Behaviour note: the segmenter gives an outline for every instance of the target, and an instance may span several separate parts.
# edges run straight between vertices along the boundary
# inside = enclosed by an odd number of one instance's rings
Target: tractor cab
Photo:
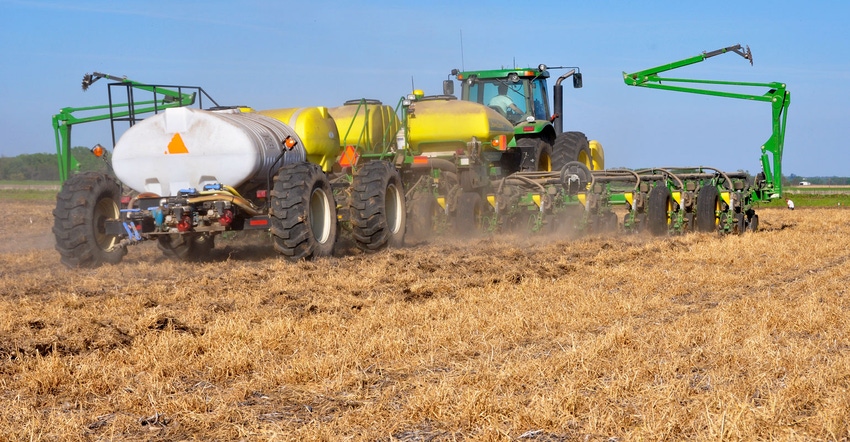
[[[514,124],[527,121],[530,116],[535,120],[548,120],[550,116],[546,80],[549,76],[549,72],[527,69],[517,69],[513,70],[492,70],[486,71],[452,72],[461,83],[462,87],[460,99],[479,103],[492,108],[496,110]],[[452,94],[454,86],[452,80],[447,80],[444,84],[444,92],[448,95]]]

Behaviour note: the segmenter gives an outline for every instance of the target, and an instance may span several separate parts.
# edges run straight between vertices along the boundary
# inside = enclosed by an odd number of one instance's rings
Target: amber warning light
[[[91,148],[91,152],[97,157],[101,158],[105,155],[106,151],[106,150],[102,145],[98,144],[95,145],[95,146]]]

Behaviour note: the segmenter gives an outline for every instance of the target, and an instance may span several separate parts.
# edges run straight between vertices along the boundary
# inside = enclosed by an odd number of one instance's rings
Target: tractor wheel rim
[[[330,236],[331,228],[329,217],[330,209],[327,194],[321,189],[316,189],[311,193],[309,210],[310,214],[310,224],[313,235],[318,243],[323,244],[327,242]]]
[[[119,216],[119,208],[111,198],[103,198],[97,202],[93,215],[95,242],[99,248],[105,251],[110,251],[116,245],[117,237],[113,235],[107,235],[105,232],[105,222],[109,219],[117,219]]]
[[[542,153],[540,157],[539,163],[538,167],[540,171],[552,171],[552,163],[551,158],[548,154],[544,153]]]
[[[402,215],[404,208],[403,197],[397,186],[394,184],[390,184],[387,189],[386,200],[386,214],[389,231],[393,234],[396,234],[400,232],[402,228]]]

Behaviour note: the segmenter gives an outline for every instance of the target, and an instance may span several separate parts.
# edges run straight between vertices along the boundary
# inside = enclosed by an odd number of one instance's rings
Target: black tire
[[[482,227],[483,205],[483,201],[481,195],[475,192],[465,192],[458,196],[454,230],[459,235],[466,235],[478,233]]]
[[[410,199],[405,236],[405,243],[412,243],[423,242],[430,238],[434,230],[434,219],[437,213],[438,205],[434,195],[424,192],[418,192]]]
[[[332,255],[337,232],[337,220],[335,204],[327,177],[318,165],[307,162],[286,165],[280,168],[274,179],[273,189],[271,193],[271,208],[270,212],[271,230],[274,248],[291,260],[307,259]]]
[[[704,185],[698,190],[697,199],[696,227],[699,232],[713,232],[717,230],[717,214],[719,198],[719,194],[716,188],[712,185]]]
[[[206,234],[176,234],[162,235],[157,238],[157,245],[161,252],[168,258],[181,261],[198,261],[207,258],[214,247],[214,236]]]
[[[519,167],[519,171],[549,171],[553,170],[552,165],[552,147],[550,143],[540,138],[533,137],[517,138],[517,148],[521,153],[521,161]]]
[[[559,134],[556,138],[552,150],[552,170],[560,170],[563,166],[572,161],[577,161],[585,165],[588,169],[593,170],[593,165],[591,153],[588,140],[585,134],[581,132],[572,131]]]
[[[476,182],[475,175],[475,171],[470,169],[466,169],[458,172],[459,180],[461,189],[466,192],[470,192],[474,190]]]
[[[669,212],[672,208],[672,197],[669,189],[662,182],[651,189],[649,196],[649,208],[647,216],[648,231],[655,236],[667,235],[669,226]]]
[[[56,240],[55,248],[61,254],[61,263],[71,268],[95,268],[105,263],[112,264],[119,263],[127,252],[125,247],[119,247],[119,236],[106,235],[104,223],[108,219],[120,219],[120,186],[114,178],[105,174],[94,172],[87,172],[72,176],[64,184],[57,197],[56,207],[53,212],[54,220],[53,232]]]
[[[352,235],[358,248],[369,251],[378,250],[388,247],[401,247],[404,242],[406,215],[404,200],[404,191],[399,173],[391,163],[386,161],[372,161],[364,165],[353,178],[350,201],[350,220],[352,228]]]
[[[757,214],[753,214],[749,221],[748,229],[752,232],[754,232],[758,231],[759,223],[759,218]]]

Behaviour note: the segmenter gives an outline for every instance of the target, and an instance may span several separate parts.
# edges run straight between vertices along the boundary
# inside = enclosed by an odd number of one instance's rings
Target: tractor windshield
[[[464,86],[468,87],[465,99],[486,105],[494,109],[514,123],[518,123],[528,116],[532,116],[538,120],[544,120],[549,118],[548,111],[548,101],[546,83],[546,79],[538,77],[534,79],[520,78],[518,82],[512,82],[505,78],[489,79],[480,79]]]
[[[523,116],[528,114],[528,110],[526,86],[525,82],[513,83],[503,79],[496,79],[492,80],[482,80],[475,82],[469,86],[469,91],[468,99],[489,106],[511,121],[515,123],[521,120]]]

